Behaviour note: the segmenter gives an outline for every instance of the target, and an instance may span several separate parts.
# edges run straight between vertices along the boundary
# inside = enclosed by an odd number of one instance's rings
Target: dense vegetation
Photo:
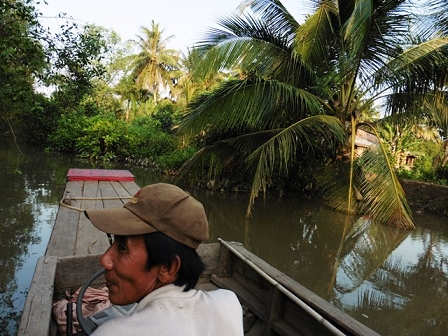
[[[55,151],[72,153],[90,160],[125,161],[146,165],[168,172],[180,172],[180,180],[222,189],[244,188],[251,190],[251,204],[261,191],[290,189],[308,194],[321,193],[331,207],[351,213],[367,213],[377,221],[406,228],[413,227],[411,214],[397,176],[447,184],[448,170],[446,87],[448,68],[448,20],[445,0],[425,2],[425,16],[419,13],[410,1],[309,1],[313,9],[302,24],[297,22],[278,0],[259,0],[241,3],[240,14],[220,19],[221,29],[211,29],[209,35],[186,55],[168,48],[168,39],[155,21],[148,22],[134,41],[123,44],[115,33],[93,25],[80,26],[68,19],[57,34],[44,29],[38,21],[39,15],[31,0],[0,0],[0,132]],[[381,140],[375,146],[359,152],[358,136],[360,129]]]
[[[134,56],[130,47],[126,49],[120,46],[120,39],[116,33],[91,25],[80,27],[73,21],[68,20],[57,34],[44,29],[38,21],[39,14],[31,1],[1,0],[0,5],[1,25],[0,74],[1,82],[7,84],[0,87],[1,116],[0,129],[4,135],[12,135],[18,140],[26,141],[53,150],[73,153],[90,160],[125,160],[166,170],[178,168],[194,151],[194,145],[184,145],[181,139],[174,134],[173,127],[178,124],[181,107],[169,97],[157,100],[157,86],[172,83],[173,79],[168,74],[176,69],[176,64],[166,62],[166,54],[171,52],[177,63],[180,59],[175,52],[167,50],[157,25],[153,24],[152,31],[143,27],[148,44],[155,41],[156,50],[150,51],[143,44]],[[157,52],[153,72],[142,66],[142,53]],[[171,66],[170,71],[159,64],[163,62]],[[154,78],[140,78],[148,73],[154,74]]]

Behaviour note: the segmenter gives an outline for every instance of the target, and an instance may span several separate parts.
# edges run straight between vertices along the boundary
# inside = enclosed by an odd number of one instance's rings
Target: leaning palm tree
[[[151,28],[141,27],[143,35],[137,35],[137,40],[131,41],[140,51],[136,54],[131,56],[133,61],[132,66],[133,69],[132,74],[136,81],[136,85],[146,91],[152,94],[153,100],[157,105],[159,93],[170,90],[174,84],[174,80],[180,76],[179,71],[179,51],[172,49],[167,49],[167,42],[172,37],[164,38],[163,35],[164,30],[159,30],[159,25],[152,21]]]
[[[448,37],[433,29],[438,17],[422,21],[426,26],[418,22],[411,3],[404,0],[354,0],[340,1],[330,0],[308,1],[313,10],[301,26],[278,0],[254,0],[244,2],[244,14],[225,17],[218,22],[221,28],[211,29],[206,40],[199,44],[205,55],[198,67],[198,73],[206,74],[224,69],[241,69],[244,77],[223,83],[218,89],[197,97],[189,106],[181,130],[195,134],[221,133],[230,137],[223,137],[203,148],[183,167],[184,177],[189,172],[198,173],[207,158],[209,175],[219,176],[224,170],[245,167],[252,179],[250,207],[260,191],[266,191],[274,174],[292,174],[293,163],[302,160],[305,148],[317,150],[323,148],[333,150],[332,155],[324,155],[333,174],[326,173],[319,178],[326,183],[321,187],[329,206],[352,213],[368,212],[374,221],[404,228],[412,228],[414,224],[403,190],[394,173],[394,165],[388,158],[386,149],[381,142],[359,155],[355,151],[357,131],[360,127],[378,136],[375,125],[367,121],[373,106],[383,104],[385,113],[400,119],[420,118],[423,112],[434,120],[447,120],[441,117],[446,103],[444,92],[447,76]]]

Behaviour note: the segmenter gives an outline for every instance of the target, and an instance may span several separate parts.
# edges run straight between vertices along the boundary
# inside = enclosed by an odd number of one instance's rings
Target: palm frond
[[[392,121],[399,121],[402,123],[407,122],[412,124],[421,123],[423,116],[427,125],[432,125],[444,130],[448,130],[448,106],[447,95],[445,91],[436,91],[432,90],[428,92],[422,92],[417,88],[415,88],[416,93],[404,88],[402,92],[396,92],[386,96],[385,97],[384,109],[386,113]],[[425,113],[422,115],[422,110]]]
[[[223,178],[223,175],[228,176],[232,176],[233,171],[235,176],[241,175],[241,171],[246,171],[248,175],[252,175],[251,167],[246,165],[247,158],[255,150],[282,130],[269,130],[267,131],[249,133],[230,138],[217,141],[210,145],[204,147],[183,164],[179,171],[179,175],[177,179],[187,181],[191,183],[200,183],[205,176],[210,180]]]
[[[408,39],[409,31],[411,8],[405,0],[378,1],[373,4],[371,0],[355,1],[352,12],[348,20],[342,23],[341,42],[341,59],[342,70],[345,76],[356,76],[358,81],[370,87],[374,84],[374,79],[373,74],[384,68],[387,61],[396,57],[399,55],[403,41]]]
[[[430,97],[429,102],[423,106],[426,106],[430,117],[430,123],[445,131],[445,134],[448,134],[448,101],[446,92],[438,92],[432,97]]]
[[[272,80],[268,81],[257,78],[250,78],[243,80],[230,80],[225,82],[216,90],[211,93],[206,93],[193,99],[187,110],[179,131],[188,131],[195,133],[212,128],[223,132],[234,129],[252,128],[258,130],[277,128],[312,114],[322,114],[324,110],[328,108],[325,102],[311,93],[286,83]]]
[[[246,171],[246,176],[252,177],[252,185],[247,212],[249,216],[254,201],[258,196],[260,191],[265,192],[270,183],[273,174],[280,172],[287,175],[291,165],[299,153],[303,153],[307,151],[323,151],[327,147],[337,147],[342,143],[345,133],[344,128],[337,118],[324,115],[319,115],[306,118],[284,129],[275,129],[249,133],[219,141],[210,146],[204,147],[181,167],[179,180],[187,180],[196,182],[205,176],[209,179],[221,178],[224,171],[229,175],[229,171]]]
[[[402,228],[411,229],[414,227],[411,211],[407,202],[405,194],[397,177],[394,172],[394,168],[389,159],[383,144],[380,141],[380,145],[376,148],[371,147],[365,151],[358,160],[362,163],[361,188],[360,191],[364,198],[364,209],[368,209],[369,216],[377,223],[385,224]],[[378,138],[379,135],[374,128],[369,126]]]
[[[345,50],[344,50],[347,55],[361,59],[361,57],[367,44],[365,40],[369,37],[368,33],[370,29],[373,17],[372,12],[375,8],[372,8],[371,0],[362,0],[360,1],[356,1],[355,5],[351,14],[347,21],[343,23],[342,38],[344,42]],[[360,62],[356,62],[357,65]]]
[[[296,20],[288,11],[279,0],[256,0],[254,1],[248,1],[251,3],[249,5],[253,11],[256,16],[260,16],[262,20],[278,27],[278,32],[287,32],[294,31],[300,26]]]
[[[448,4],[447,0],[429,0],[427,1],[419,1],[418,4],[417,18],[418,22],[415,29],[416,31],[416,35],[428,39],[436,35],[448,35]]]
[[[352,214],[359,214],[359,202],[362,201],[362,197],[359,191],[359,186],[356,182],[350,183],[351,162],[340,162],[327,166],[324,170],[318,173],[318,187],[324,201],[329,207],[337,211]],[[359,175],[359,171],[356,169],[354,174]],[[357,181],[360,179],[356,178],[353,180]]]
[[[270,184],[270,180],[274,171],[287,175],[291,163],[296,157],[297,153],[303,151],[304,148],[317,149],[322,147],[323,143],[329,143],[333,142],[334,146],[340,145],[343,141],[345,134],[344,128],[337,118],[325,115],[319,115],[306,118],[299,121],[282,130],[273,136],[259,147],[247,158],[247,162],[251,165],[256,167],[252,182],[250,201],[247,212],[249,216],[254,201],[258,196],[260,191],[265,192]],[[320,140],[316,144],[316,138]]]
[[[270,43],[286,46],[290,46],[294,37],[295,30],[298,24],[282,5],[276,5],[271,1],[254,1],[252,6],[258,14],[257,7],[261,6],[266,9],[261,15],[256,15],[252,15],[248,13],[243,13],[239,15],[235,13],[219,18],[217,22],[221,29],[212,28],[208,30],[207,36],[204,40],[197,43],[197,47],[208,49],[223,42],[236,37],[246,37],[264,41]]]
[[[313,78],[314,74],[291,49],[291,44],[294,34],[294,27],[279,27],[277,22],[264,21],[254,18],[249,15],[239,16],[234,15],[221,19],[218,23],[221,28],[214,28],[209,30],[207,39],[199,43],[196,48],[200,53],[205,55],[195,68],[195,76],[203,77],[212,72],[240,69],[248,73],[253,72],[264,78],[277,79],[292,83],[298,83],[300,79]]]
[[[301,56],[305,63],[319,64],[322,60],[326,60],[329,53],[329,49],[334,43],[335,30],[338,28],[334,26],[333,20],[337,15],[337,8],[333,1],[322,1],[317,10],[311,15],[307,19],[296,31],[295,44],[295,49]]]
[[[390,89],[392,93],[387,96],[386,107],[386,112],[391,115],[408,114],[421,114],[422,107],[428,108],[428,102],[432,100],[436,102],[444,99],[444,94],[446,82],[448,75],[448,38],[444,37],[439,37],[412,47],[404,51],[401,55],[390,62],[377,77],[382,84]],[[434,99],[437,95],[438,99]]]
[[[446,59],[448,55],[448,37],[438,37],[416,45],[406,50],[400,55],[392,60],[388,64],[388,68],[390,72],[389,76],[395,73],[401,74],[405,71],[424,77],[428,77],[428,70],[432,73],[435,65],[446,65]]]
[[[210,146],[204,147],[194,154],[193,157],[186,161],[179,170],[177,178],[178,181],[187,181],[193,185],[203,182],[205,178],[209,181],[222,177],[222,174],[225,170],[230,176],[233,170],[240,171],[247,154],[236,149],[236,148],[225,141],[220,141]]]
[[[374,222],[407,229],[412,229],[414,225],[411,212],[406,199],[405,194],[394,172],[394,168],[389,159],[384,145],[380,143],[378,147],[371,147],[364,151],[361,156],[329,167],[328,171],[323,172],[320,186],[325,202],[333,209],[354,214],[360,214],[367,213]],[[358,126],[369,127],[374,134],[380,137],[372,125],[365,123]]]

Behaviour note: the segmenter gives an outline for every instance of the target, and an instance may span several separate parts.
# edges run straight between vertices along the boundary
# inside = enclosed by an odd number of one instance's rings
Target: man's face
[[[113,304],[124,305],[140,301],[145,296],[151,292],[159,286],[158,275],[159,267],[153,267],[148,271],[146,269],[147,255],[143,235],[135,236],[115,236],[114,242],[110,248],[104,253],[100,260],[100,264],[105,268],[105,272],[106,284],[109,290],[109,299]]]

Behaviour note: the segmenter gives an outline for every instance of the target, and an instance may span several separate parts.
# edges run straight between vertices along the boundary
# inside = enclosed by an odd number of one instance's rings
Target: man
[[[208,222],[202,204],[180,188],[170,184],[159,183],[144,187],[123,207],[110,209],[86,210],[85,214],[98,229],[114,236],[114,242],[101,258],[100,263],[105,269],[106,284],[109,290],[109,299],[113,304],[122,305],[138,302],[137,307],[131,315],[113,319],[100,326],[92,335],[96,336],[109,335],[201,335],[243,335],[242,308],[233,292],[221,289],[209,292],[193,289],[205,267],[196,250],[201,242],[208,239]]]

